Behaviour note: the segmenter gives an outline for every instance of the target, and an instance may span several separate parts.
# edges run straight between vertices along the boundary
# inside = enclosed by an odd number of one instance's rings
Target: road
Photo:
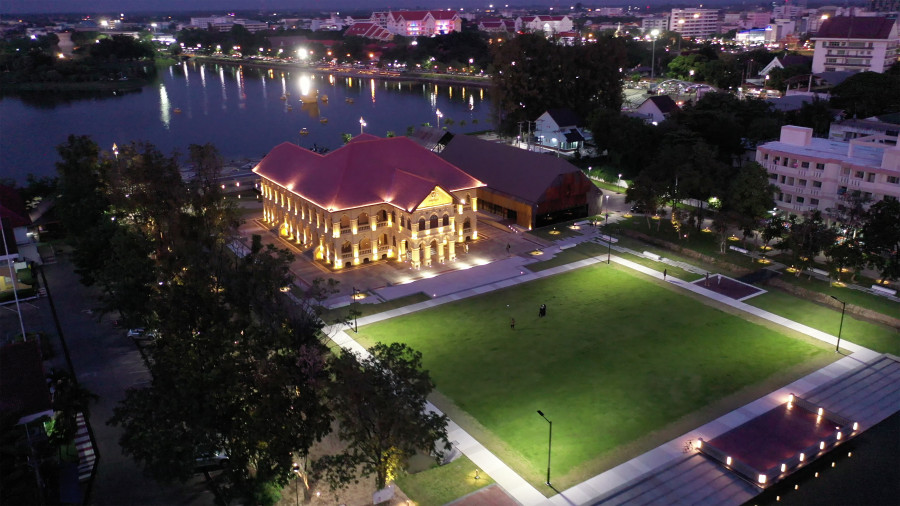
[[[163,486],[144,476],[138,464],[121,452],[118,442],[122,432],[120,428],[106,425],[117,403],[124,398],[126,389],[146,385],[151,378],[134,342],[125,335],[125,330],[113,326],[109,317],[100,321],[96,315],[87,313],[96,299],[94,291],[81,285],[66,255],[57,253],[57,263],[44,266],[49,288],[70,354],[75,373],[79,383],[98,396],[98,401],[91,404],[89,421],[94,433],[100,458],[88,504],[103,505],[208,505],[214,503],[214,497],[206,488],[202,475],[197,475],[190,483],[183,485]],[[53,320],[48,298],[43,298],[21,306],[26,332],[43,332],[50,337],[54,353],[44,365],[59,370],[68,368]],[[7,336],[18,332],[18,320],[14,311],[0,311],[0,335]]]

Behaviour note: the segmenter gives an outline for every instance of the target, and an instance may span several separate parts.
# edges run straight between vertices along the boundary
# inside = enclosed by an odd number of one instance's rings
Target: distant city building
[[[683,9],[672,9],[669,21],[669,30],[676,32],[686,37],[706,38],[713,34],[720,32],[720,10],[691,8]]]
[[[900,199],[900,149],[897,145],[897,135],[875,134],[856,138],[850,137],[848,143],[812,137],[812,129],[789,125],[782,127],[780,139],[757,147],[756,161],[766,168],[771,182],[779,188],[775,197],[777,208],[797,214],[818,210],[825,212],[839,208],[842,196],[849,192],[869,198],[874,202],[885,199]]]
[[[451,261],[457,257],[457,246],[478,238],[477,225],[478,189],[485,184],[406,137],[382,138],[362,133],[342,147],[323,155],[286,142],[274,147],[253,170],[260,175],[263,200],[263,220],[277,228],[281,236],[313,252],[314,258],[336,269],[383,260],[398,260],[410,263],[413,268]]]
[[[229,31],[235,25],[240,25],[251,32],[263,31],[268,29],[268,24],[264,22],[226,16],[217,16],[215,17],[192,17],[189,26],[193,28],[205,29],[219,31]]]
[[[507,33],[515,31],[516,24],[514,19],[496,18],[483,18],[479,20],[477,25],[479,30],[489,33]]]
[[[604,16],[615,17],[624,15],[624,8],[618,7],[603,7],[592,10],[592,15],[597,16]]]
[[[812,70],[815,73],[826,71],[844,71],[859,72],[864,71],[883,72],[898,60],[898,48],[900,42],[896,20],[884,17],[836,17],[825,20],[818,32],[811,38],[815,45]]]
[[[431,11],[403,11],[377,12],[373,13],[371,21],[384,27],[392,34],[413,37],[438,35],[461,31],[462,21],[456,11],[429,10]]]
[[[539,15],[537,16],[521,16],[516,19],[516,31],[542,32],[546,35],[552,35],[573,30],[573,23],[569,16],[563,15]]]
[[[358,22],[349,27],[344,33],[345,36],[356,36],[381,41],[389,41],[395,36],[389,32],[386,28],[382,27],[375,23],[371,22]]]
[[[896,12],[900,11],[900,0],[869,0],[869,6],[870,10],[877,12]]]
[[[669,17],[667,16],[655,16],[645,17],[641,19],[641,29],[643,33],[649,33],[653,30],[658,30],[661,32],[665,31],[669,29]]]
[[[805,7],[801,7],[797,5],[780,5],[773,8],[772,17],[782,19],[796,19],[804,15],[807,10]]]

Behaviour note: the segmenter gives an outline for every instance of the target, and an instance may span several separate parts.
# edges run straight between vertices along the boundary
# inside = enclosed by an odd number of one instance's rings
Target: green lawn
[[[832,286],[830,282],[815,278],[809,279],[809,275],[803,274],[799,276],[786,272],[779,279],[800,287],[827,295],[834,296],[847,303],[852,304],[896,318],[900,313],[900,304],[889,299],[857,290],[841,287]],[[860,276],[857,283],[863,286],[871,286],[875,282]],[[844,280],[849,282],[850,275],[845,275]]]
[[[610,461],[620,458],[623,444],[641,445],[639,439],[742,389],[777,374],[798,374],[794,366],[810,367],[809,360],[823,361],[834,355],[825,346],[789,337],[703,304],[661,284],[639,277],[623,268],[602,264],[463,300],[359,328],[362,344],[401,341],[421,351],[439,392],[472,418],[453,415],[456,421],[474,433],[515,470],[541,490],[546,490],[547,424],[535,412],[540,408],[553,422],[553,483],[562,490],[610,467]],[[547,303],[548,317],[538,318],[538,306]],[[510,329],[510,318],[516,318],[515,330]]]
[[[748,304],[752,305],[828,333],[837,335],[840,323],[840,311],[805,300],[776,290],[767,293],[747,300]],[[885,326],[858,320],[847,314],[844,319],[841,338],[880,352],[889,353],[900,355],[900,331]],[[850,290],[842,289],[845,293]]]
[[[400,477],[395,480],[400,489],[416,504],[420,506],[441,506],[495,482],[480,469],[477,480],[475,476],[476,467],[472,461],[465,456],[461,456],[452,462],[443,466],[433,467],[415,474],[407,474]]]

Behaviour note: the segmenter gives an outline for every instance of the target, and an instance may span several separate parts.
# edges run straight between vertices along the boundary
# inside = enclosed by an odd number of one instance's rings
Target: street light
[[[360,127],[360,132],[361,136],[364,132],[363,130],[366,125],[367,127],[367,123],[364,121],[363,117],[360,117],[359,121]]]
[[[653,80],[655,76],[655,43],[658,36],[660,32],[658,29],[654,29],[651,32],[652,42],[652,46],[651,69],[651,80]]]
[[[354,309],[353,312],[354,322],[353,329],[355,333],[358,333],[358,311]],[[351,305],[352,304],[359,300],[358,299],[359,290],[354,287],[352,288],[353,292],[352,301]]]
[[[295,462],[292,466],[292,472],[295,473],[295,492],[296,502],[297,506],[300,504],[299,497],[299,487],[300,467],[299,463]]]
[[[119,151],[117,146],[115,142],[112,146],[112,152],[113,152],[116,159],[117,161],[118,157]]]
[[[837,354],[839,351],[839,347],[841,339],[842,326],[844,318],[845,310],[846,306],[846,302],[843,301],[832,295],[831,298],[842,304],[842,310],[838,336],[835,351]]]
[[[622,176],[621,172],[618,176],[617,186],[621,186],[621,180]]]
[[[437,124],[437,128],[440,129],[440,121],[443,116],[443,115],[439,109],[437,109],[436,112]]]
[[[537,410],[537,412],[543,419],[549,423],[548,455],[547,479],[546,484],[552,487],[550,480],[550,472],[552,441],[552,423],[544,414],[541,410]]]

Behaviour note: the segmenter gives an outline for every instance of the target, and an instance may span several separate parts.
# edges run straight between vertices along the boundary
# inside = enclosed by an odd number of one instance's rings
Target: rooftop
[[[758,149],[763,149],[782,152],[794,155],[828,159],[837,162],[876,168],[881,167],[884,150],[860,145],[854,146],[853,156],[848,156],[850,144],[846,142],[841,142],[818,138],[812,138],[809,145],[803,146],[777,141],[771,141],[759,146]]]
[[[401,210],[412,211],[438,186],[449,192],[483,186],[482,182],[406,137],[381,138],[366,133],[354,138],[347,144],[324,155],[313,152],[288,142],[280,144],[271,150],[252,171],[257,173],[325,209],[332,210],[348,209],[387,202]]]
[[[882,17],[856,17],[838,16],[825,20],[822,24],[819,30],[813,38],[818,39],[842,38],[853,39],[889,39],[895,20]]]

